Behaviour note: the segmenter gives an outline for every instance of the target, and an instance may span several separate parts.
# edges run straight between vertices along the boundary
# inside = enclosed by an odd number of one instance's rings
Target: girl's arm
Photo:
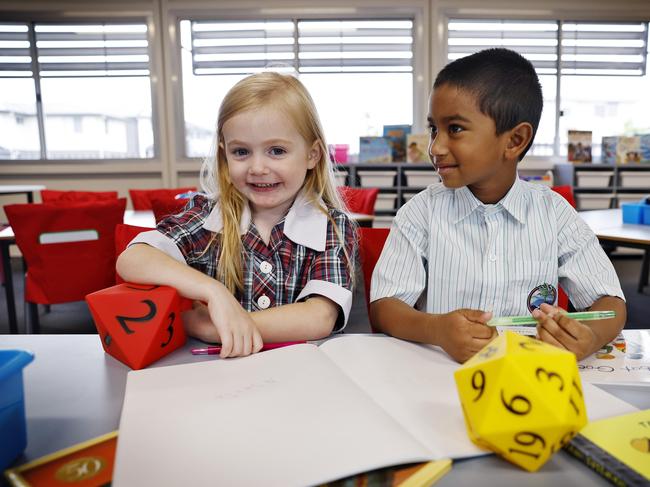
[[[162,251],[145,244],[136,244],[127,248],[118,258],[116,268],[121,277],[127,281],[147,284],[166,285],[176,288],[181,295],[190,299],[206,302],[211,319],[217,329],[222,345],[221,357],[244,355],[256,352],[262,347],[262,339],[252,319],[225,287],[218,281],[170,257]]]
[[[313,296],[304,301],[271,308],[251,313],[251,317],[265,342],[274,342],[298,340],[316,340],[328,336],[332,331],[339,315],[339,306],[329,299],[322,296]]]

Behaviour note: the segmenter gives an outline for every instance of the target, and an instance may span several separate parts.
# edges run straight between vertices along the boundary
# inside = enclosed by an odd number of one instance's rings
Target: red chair
[[[157,223],[167,216],[181,212],[189,200],[186,198],[179,198],[168,196],[161,196],[155,195],[151,196],[150,200],[156,223]]]
[[[151,198],[155,196],[160,197],[174,197],[180,194],[196,191],[196,187],[180,187],[182,188],[168,189],[130,189],[129,193],[134,210],[152,210]]]
[[[79,191],[73,190],[69,191],[53,190],[44,189],[40,192],[42,201],[43,203],[64,202],[86,202],[97,201],[116,200],[118,197],[118,191]]]
[[[37,304],[50,305],[84,300],[87,294],[113,285],[115,281],[115,226],[123,221],[126,198],[109,201],[70,203],[65,205],[48,203],[42,204],[17,204],[4,206],[5,211],[15,234],[16,242],[23,255],[28,268],[25,280],[25,298],[30,316],[27,322],[37,334],[40,330]]]
[[[570,204],[574,208],[576,208],[576,203],[574,195],[572,186],[568,185],[562,186],[555,186],[551,188],[551,189],[559,194],[565,198]]]
[[[359,252],[364,280],[365,296],[367,308],[369,308],[370,291],[372,274],[374,270],[377,261],[381,253],[389,232],[389,228],[364,228],[360,227],[358,230]]]
[[[358,188],[346,186],[338,186],[337,189],[341,197],[349,210],[354,213],[358,213],[372,215],[375,213],[375,205],[379,190],[378,188]]]
[[[573,208],[576,208],[576,202],[574,197],[573,190],[572,186],[568,185],[562,186],[555,186],[550,188],[565,198]],[[562,308],[566,310],[569,308],[569,302],[568,297],[564,290],[558,287],[558,307]]]

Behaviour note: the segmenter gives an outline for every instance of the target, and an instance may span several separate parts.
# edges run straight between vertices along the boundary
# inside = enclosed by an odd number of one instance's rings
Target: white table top
[[[583,211],[579,212],[580,217],[585,221],[599,238],[639,244],[644,245],[650,245],[650,225],[642,225],[623,223],[622,218],[622,210],[618,209],[607,209],[603,210],[597,210]]]
[[[0,185],[0,194],[8,194],[23,193],[39,191],[47,187],[44,185]]]
[[[103,352],[98,335],[0,335],[0,349],[26,349],[35,353],[35,360],[25,368],[23,374],[28,432],[28,445],[21,463],[117,429],[125,390],[128,367]],[[454,464],[453,470],[440,481],[439,486],[472,485],[492,486],[525,485],[532,487],[550,485],[608,485],[605,480],[563,452],[553,457],[537,474],[532,475],[494,456],[470,459]],[[650,408],[650,395],[647,387],[611,384],[598,386],[641,409]],[[213,356],[190,355],[189,348],[200,346],[198,341],[189,339],[185,346],[149,366],[155,367],[212,360],[218,360]],[[632,330],[623,332],[643,347],[650,344],[650,330]]]

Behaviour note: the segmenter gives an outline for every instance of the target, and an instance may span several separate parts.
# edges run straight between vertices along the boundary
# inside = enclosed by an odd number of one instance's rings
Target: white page
[[[433,458],[460,458],[478,455],[486,453],[471,443],[467,434],[453,373],[460,366],[443,351],[434,347],[412,343],[390,337],[366,335],[348,335],[329,340],[321,345],[321,349],[363,389],[410,433],[429,448]],[[635,407],[588,383],[583,383],[583,389],[588,416],[591,421],[635,411]]]
[[[411,437],[361,390],[315,346],[305,344],[269,351],[248,357],[129,372],[121,419],[113,480],[114,486],[245,485],[283,486],[316,484],[385,466],[429,459],[426,448]]]
[[[366,335],[348,335],[329,340],[320,346],[347,374],[410,433],[428,447],[433,458],[461,458],[487,454],[469,441],[453,375],[459,365],[444,352],[429,346],[416,344],[390,337]]]

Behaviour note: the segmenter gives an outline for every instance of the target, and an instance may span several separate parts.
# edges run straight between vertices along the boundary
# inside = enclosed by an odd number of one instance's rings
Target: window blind
[[[195,75],[230,74],[245,74],[261,71],[270,66],[293,68],[295,55],[294,22],[290,20],[262,20],[258,21],[191,21],[192,51],[192,66]]]
[[[639,22],[602,23],[574,21],[499,20],[481,19],[450,19],[448,26],[448,61],[491,47],[505,47],[517,51],[532,62],[539,74],[557,74],[559,68],[562,74],[579,75],[644,75],[647,61],[647,23]],[[558,60],[558,44],[560,56]]]
[[[191,21],[192,66],[195,75],[216,74],[246,74],[270,68],[308,73],[340,72],[413,72],[413,21],[409,19],[387,20],[310,20],[289,19],[268,21]]]
[[[37,57],[40,77],[117,76],[149,76],[149,59],[147,29],[146,23],[101,23],[71,24],[35,23],[35,33]]]
[[[413,72],[413,20],[303,20],[298,22],[298,39],[299,49],[298,68],[300,72]]]
[[[28,27],[27,23],[0,23],[0,77],[28,77],[32,76],[32,72],[29,36]]]

